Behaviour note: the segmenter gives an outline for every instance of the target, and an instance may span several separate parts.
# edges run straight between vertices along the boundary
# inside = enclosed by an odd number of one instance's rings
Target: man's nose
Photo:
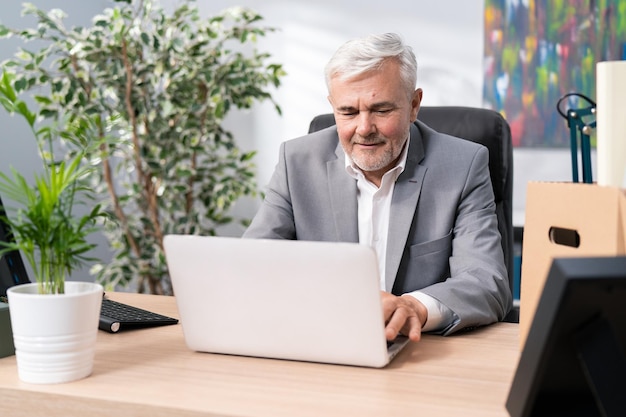
[[[357,132],[360,136],[365,137],[369,135],[375,131],[375,124],[373,119],[371,113],[367,112],[360,112],[358,116],[357,125]]]

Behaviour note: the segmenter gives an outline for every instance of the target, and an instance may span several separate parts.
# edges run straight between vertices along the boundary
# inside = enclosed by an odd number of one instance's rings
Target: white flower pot
[[[86,282],[65,282],[65,294],[45,295],[38,294],[37,284],[25,284],[12,287],[7,290],[19,379],[25,382],[40,384],[47,384],[69,382],[86,377],[92,373],[93,363],[103,291],[102,285]]]

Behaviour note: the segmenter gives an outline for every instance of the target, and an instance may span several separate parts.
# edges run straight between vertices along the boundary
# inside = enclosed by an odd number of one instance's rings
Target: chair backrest
[[[512,216],[513,178],[513,155],[510,128],[507,122],[500,113],[487,109],[467,107],[442,106],[438,107],[421,107],[418,114],[418,119],[435,130],[447,134],[482,144],[489,149],[489,168],[494,194],[499,228],[502,238],[502,244],[510,287],[513,292],[514,262],[514,234]],[[333,114],[324,114],[315,117],[310,124],[309,133],[334,125],[335,121]]]

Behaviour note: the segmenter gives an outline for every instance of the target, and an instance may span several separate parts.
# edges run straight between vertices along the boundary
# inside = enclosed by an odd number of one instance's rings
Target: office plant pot
[[[10,288],[7,292],[19,379],[26,383],[45,384],[64,383],[84,378],[92,373],[93,363],[103,291],[101,284],[85,282],[65,282],[65,294],[38,294],[38,284],[24,284]]]

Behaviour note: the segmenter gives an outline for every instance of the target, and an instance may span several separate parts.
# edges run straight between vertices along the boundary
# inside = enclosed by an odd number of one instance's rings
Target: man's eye
[[[384,114],[391,112],[391,109],[380,109],[375,111],[377,112],[375,113]]]

